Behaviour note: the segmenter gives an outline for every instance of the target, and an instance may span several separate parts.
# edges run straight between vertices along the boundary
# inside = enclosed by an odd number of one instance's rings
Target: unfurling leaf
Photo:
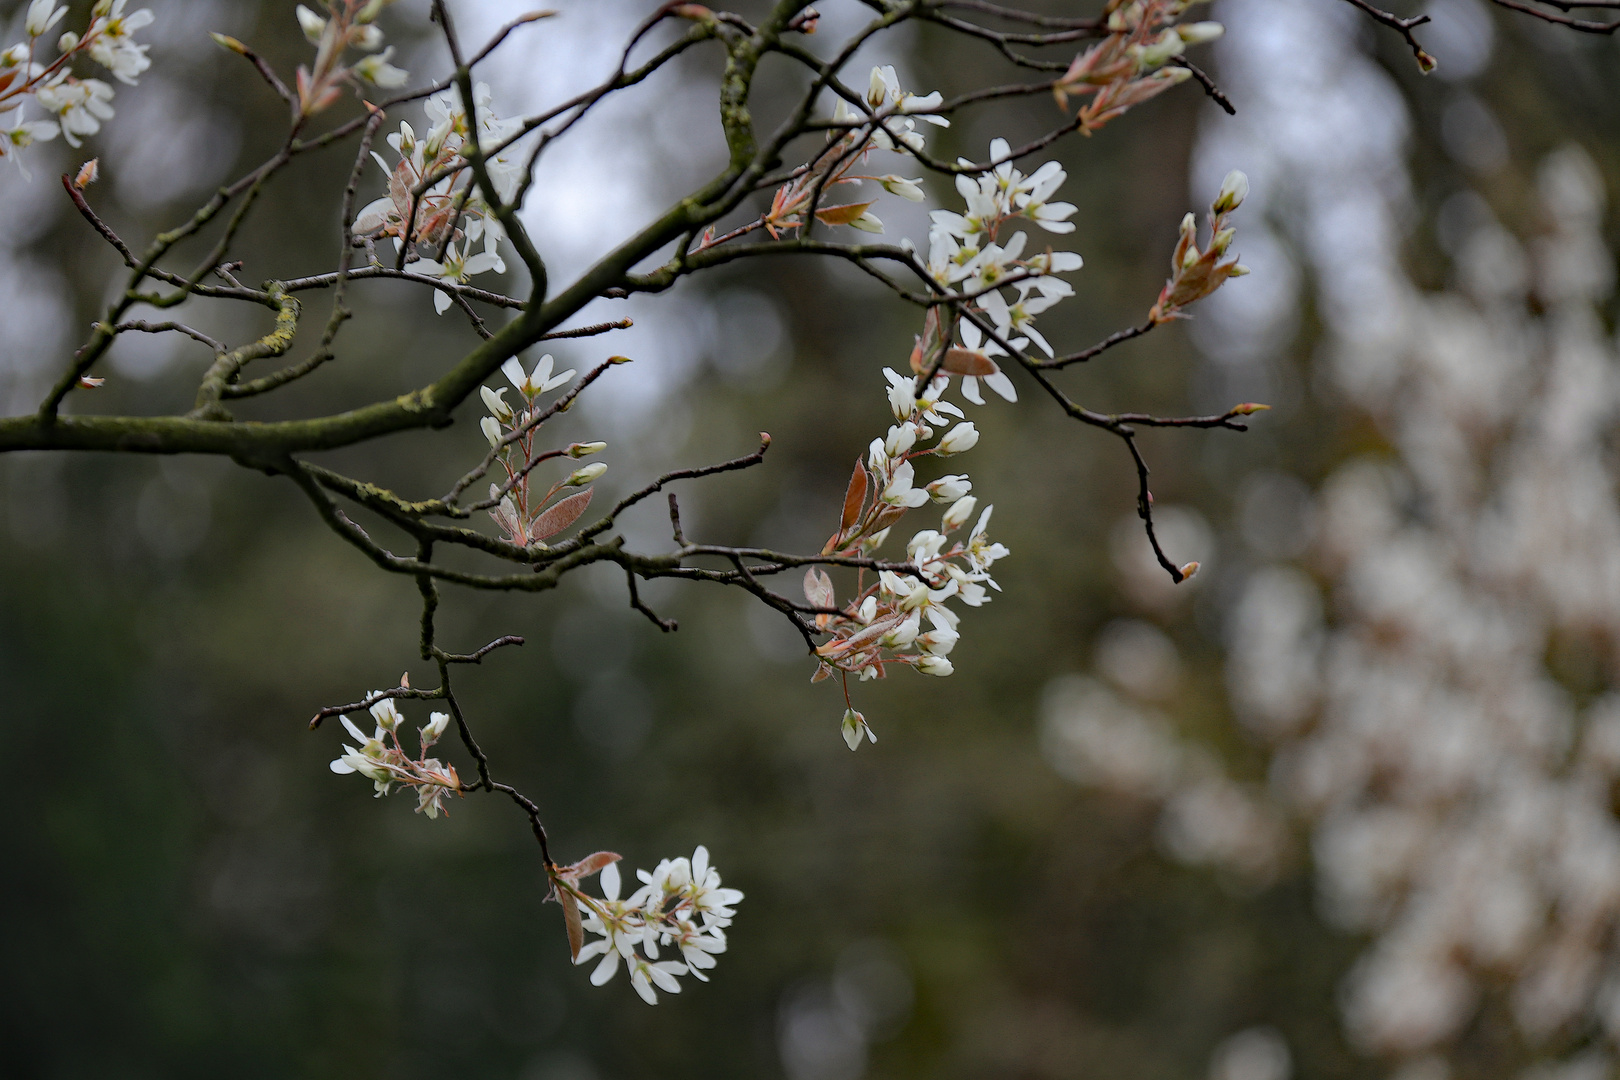
[[[846,493],[840,528],[841,533],[847,532],[859,519],[865,500],[869,484],[867,474],[861,462],[857,459]]]
[[[571,882],[593,875],[612,863],[620,861],[622,856],[614,852],[598,851],[571,865],[558,868],[556,872],[557,876]]]
[[[814,567],[809,567],[806,572],[804,580],[804,590],[808,602],[815,607],[832,607],[835,599],[834,588],[830,578],[826,573]]]
[[[869,201],[864,203],[841,205],[819,209],[816,213],[816,217],[824,223],[830,225],[849,225],[864,214],[873,203]]]
[[[553,504],[537,517],[530,529],[531,543],[546,539],[562,531],[574,523],[584,512],[592,498],[593,490],[587,489]]]
[[[572,961],[576,963],[583,944],[583,930],[577,902],[571,893],[560,887],[557,892],[564,914],[569,946]]]
[[[985,353],[954,346],[947,350],[940,368],[941,373],[960,376],[984,377],[996,374],[1000,369]]]

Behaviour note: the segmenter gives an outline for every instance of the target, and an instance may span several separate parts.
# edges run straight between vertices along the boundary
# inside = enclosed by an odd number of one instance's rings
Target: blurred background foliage
[[[976,413],[984,438],[967,464],[1011,551],[994,604],[968,616],[952,679],[901,677],[860,689],[880,741],[852,756],[837,735],[838,695],[818,685],[790,630],[743,596],[696,586],[644,591],[681,629],[666,637],[628,609],[617,574],[597,566],[538,598],[447,594],[440,640],[463,649],[508,632],[528,639],[462,675],[462,699],[498,773],[537,799],[562,858],[609,847],[641,867],[704,843],[745,901],[714,980],[646,1009],[621,980],[596,990],[574,969],[525,823],[505,803],[473,797],[434,823],[327,771],[340,735],[303,728],[310,713],[410,673],[420,685],[414,584],[383,575],[322,527],[290,485],[211,460],[11,455],[0,463],[0,726],[15,775],[0,851],[6,870],[0,1043],[12,1077],[487,1075],[542,1080],[656,1076],[1201,1078],[1230,1034],[1259,1026],[1281,1033],[1299,1077],[1380,1076],[1384,1063],[1352,1053],[1340,1028],[1337,991],[1361,943],[1322,921],[1302,844],[1264,887],[1166,859],[1151,807],[1073,787],[1041,758],[1039,700],[1054,676],[1090,669],[1104,626],[1145,619],[1175,646],[1165,709],[1180,731],[1217,747],[1234,777],[1262,779],[1266,760],[1232,723],[1223,685],[1222,631],[1235,571],[1250,557],[1242,502],[1259,474],[1315,481],[1382,437],[1318,377],[1313,289],[1303,288],[1288,341],[1266,365],[1232,368],[1203,355],[1185,326],[1166,328],[1065,377],[1089,405],[1171,412],[1269,399],[1254,431],[1144,435],[1175,559],[1200,558],[1208,572],[1178,594],[1143,573],[1129,461],[1116,441],[1069,424],[1022,382],[1023,402]],[[571,365],[625,351],[638,361],[567,419],[566,437],[607,439],[610,494],[661,470],[743,454],[762,430],[775,440],[762,468],[681,490],[689,537],[816,549],[832,527],[850,462],[887,420],[879,368],[903,365],[917,319],[844,267],[785,262],[736,269],[636,308],[637,330],[556,350]],[[1416,281],[1438,289],[1456,272],[1436,230],[1448,194],[1480,189],[1510,230],[1532,229],[1534,164],[1555,147],[1578,142],[1620,197],[1620,49],[1494,13],[1495,54],[1467,83],[1419,78],[1398,39],[1347,23],[1405,97],[1413,204],[1403,255]],[[306,51],[284,0],[153,0],[156,64],[97,144],[106,178],[93,194],[124,236],[143,237],[175,220],[210,187],[266,155],[284,130],[280,104],[204,31],[230,31],[288,72]],[[1095,135],[1061,144],[1084,269],[1045,332],[1074,349],[1139,320],[1161,285],[1180,214],[1209,200],[1188,178],[1199,130],[1225,120],[1190,83]],[[0,185],[8,230],[0,394],[22,412],[92,318],[118,274],[111,254],[68,209],[53,176],[75,164],[58,142]],[[263,408],[291,415],[354,405],[424,382],[473,340],[465,324],[391,283],[365,283],[340,362]],[[714,143],[707,54],[631,104],[601,170],[633,169],[638,190],[668,197]],[[330,265],[345,153],[303,160],[268,195],[243,239],[249,279]],[[122,344],[90,409],[183,410],[207,357],[199,345],[152,340]],[[330,457],[345,470],[433,493],[481,452],[473,403],[452,431],[399,436]],[[925,30],[880,47],[917,89],[956,92],[1008,78],[995,53]],[[627,229],[641,206],[592,201],[619,181],[574,168],[532,214],[543,251],[551,219],[577,241]],[[937,152],[980,155],[990,137],[1036,134],[1057,114],[1039,97],[940,132]],[[651,4],[559,3],[593,71],[618,47],[610,32]],[[1465,1076],[1511,1075],[1523,1056],[1486,1009],[1458,1060]],[[419,80],[442,67],[417,4],[403,0],[389,18]],[[496,97],[554,61],[548,23],[513,41]],[[1488,154],[1446,125],[1460,93],[1487,110],[1502,145]],[[261,312],[195,315],[235,339],[256,329]],[[642,548],[665,541],[658,508],[630,526]],[[889,230],[923,239],[924,225],[900,215]],[[829,0],[825,31],[853,25]],[[949,186],[930,180],[935,206],[955,203]]]

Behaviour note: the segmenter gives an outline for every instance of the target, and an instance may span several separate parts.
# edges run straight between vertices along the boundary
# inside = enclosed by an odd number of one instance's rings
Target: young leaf
[[[859,519],[869,485],[867,474],[861,462],[858,458],[847,488],[840,529],[841,532],[847,532]]]
[[[568,881],[574,882],[594,874],[613,863],[621,860],[622,856],[614,852],[598,851],[571,865],[558,868],[556,875]]]
[[[945,374],[963,376],[983,377],[996,374],[1000,368],[983,353],[956,346],[947,349],[940,371]]]
[[[819,209],[816,214],[817,218],[827,225],[847,225],[861,217],[873,203],[869,201],[864,203],[841,205]]]
[[[593,490],[587,489],[553,504],[537,517],[530,530],[531,542],[536,542],[549,538],[570,526],[582,515],[592,498]]]
[[[815,607],[833,607],[835,597],[834,588],[830,578],[826,573],[810,566],[806,571],[804,579],[804,591],[808,602]]]
[[[571,893],[560,887],[557,891],[560,903],[563,909],[570,951],[572,960],[577,963],[579,953],[583,945],[583,930],[577,902]]]

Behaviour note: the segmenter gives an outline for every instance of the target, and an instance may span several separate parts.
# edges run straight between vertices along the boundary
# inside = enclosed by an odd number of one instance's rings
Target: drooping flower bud
[[[597,479],[607,471],[607,463],[597,462],[586,466],[572,473],[565,482],[565,486],[581,486]]]

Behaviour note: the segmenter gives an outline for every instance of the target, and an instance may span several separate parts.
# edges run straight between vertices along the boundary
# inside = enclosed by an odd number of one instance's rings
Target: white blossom
[[[118,80],[132,85],[137,82],[135,77],[150,67],[150,59],[145,55],[150,46],[136,44],[132,36],[134,32],[152,23],[156,19],[150,9],[143,8],[128,15],[122,14],[127,0],[102,0],[94,9],[97,17],[92,21],[86,35],[89,42],[88,51],[91,58],[108,69]]]
[[[30,0],[25,19],[25,32],[32,38],[40,37],[65,16],[68,10],[66,6],[57,6],[55,0]]]
[[[506,360],[501,370],[516,389],[527,398],[532,399],[566,384],[576,373],[575,369],[569,369],[553,376],[554,360],[551,354],[543,354],[529,373],[525,374],[521,363],[517,357]]]
[[[35,97],[41,107],[56,116],[63,138],[71,147],[80,147],[80,137],[95,134],[100,128],[102,122],[113,117],[114,111],[109,103],[114,95],[113,88],[97,79],[74,80],[64,69],[36,91]]]

